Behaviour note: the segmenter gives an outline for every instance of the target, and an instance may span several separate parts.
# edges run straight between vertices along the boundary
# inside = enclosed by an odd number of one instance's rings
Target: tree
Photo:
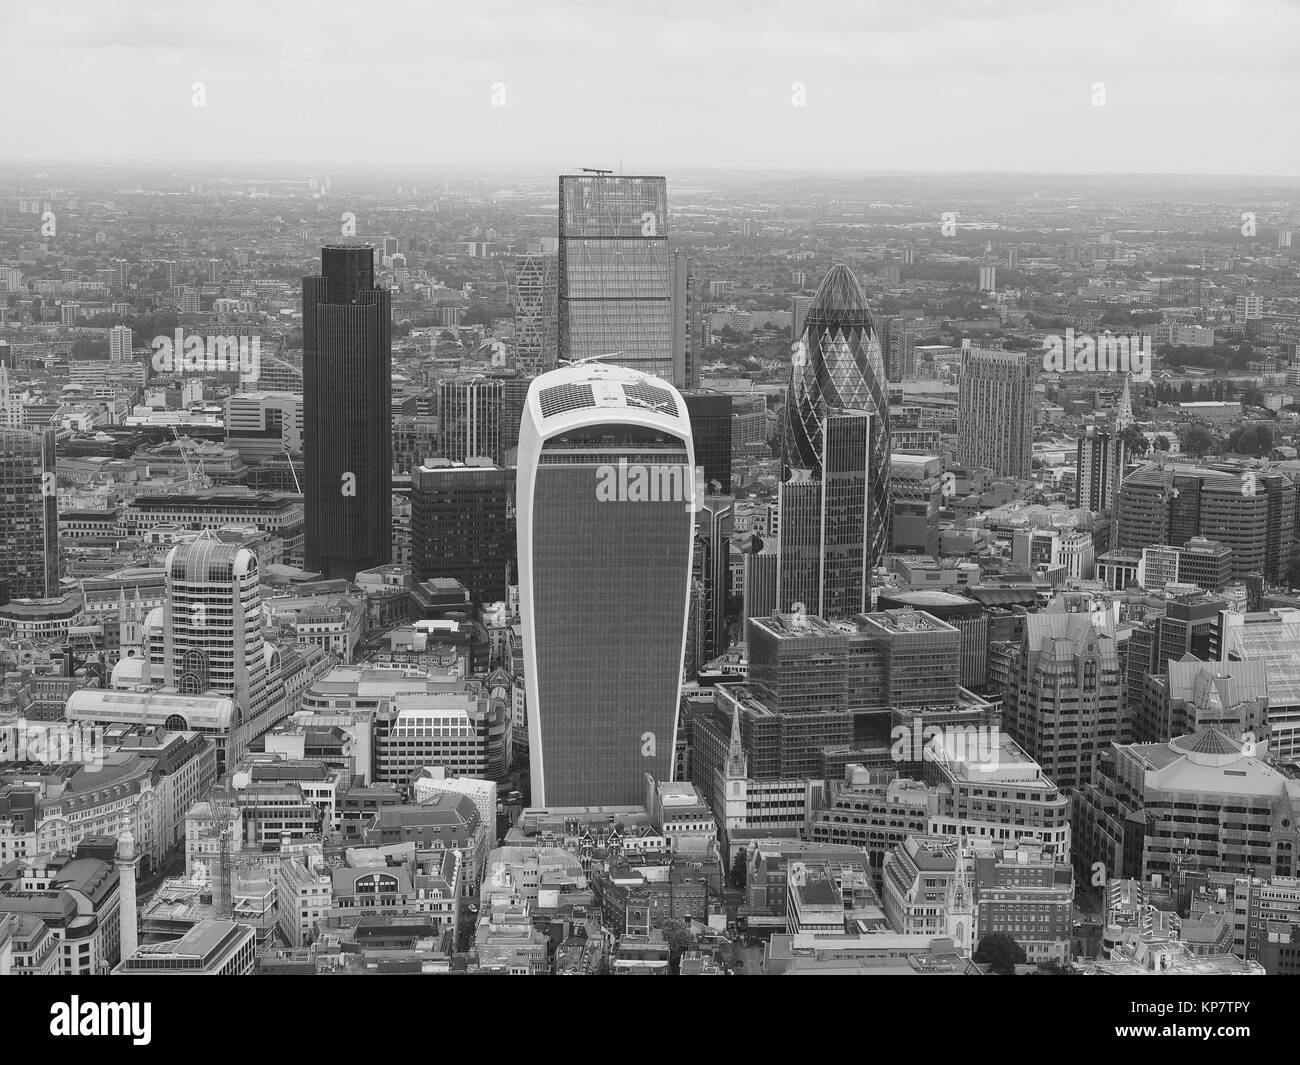
[[[682,953],[696,948],[697,944],[695,937],[690,933],[686,924],[680,919],[670,918],[662,925],[662,931],[669,948],[670,971],[674,974],[678,972]]]
[[[1171,444],[1167,436],[1162,434],[1157,436],[1154,442],[1154,450],[1166,452],[1170,450]]]
[[[1183,442],[1183,450],[1195,456],[1205,455],[1214,449],[1215,441],[1212,433],[1203,426],[1194,425],[1189,428],[1184,435]]]
[[[742,889],[746,886],[747,869],[746,862],[746,854],[744,850],[738,850],[734,857],[731,869],[731,873],[733,885],[737,888]]]
[[[1259,457],[1266,456],[1271,452],[1273,445],[1272,427],[1263,423],[1253,423],[1234,430],[1229,436],[1227,448],[1230,452],[1251,455]]]
[[[1027,959],[1024,949],[1007,933],[997,932],[983,937],[971,959],[980,964],[989,964],[996,975],[1014,975],[1016,965],[1025,963]]]
[[[1119,438],[1125,445],[1130,454],[1143,455],[1150,449],[1150,445],[1143,433],[1137,426],[1128,426],[1119,433]]]

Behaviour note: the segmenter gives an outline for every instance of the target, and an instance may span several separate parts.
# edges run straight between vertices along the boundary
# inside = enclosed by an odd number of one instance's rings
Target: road
[[[736,957],[743,960],[743,967],[737,966],[735,975],[762,975],[762,964],[763,950],[762,946],[748,947],[738,945],[735,950]]]

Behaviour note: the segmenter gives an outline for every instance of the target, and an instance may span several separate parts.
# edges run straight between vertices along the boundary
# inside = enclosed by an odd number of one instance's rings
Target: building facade
[[[958,409],[957,461],[966,465],[988,467],[996,477],[1026,477],[1030,474],[1033,422],[1033,377],[1027,355],[1023,352],[974,348],[967,342],[962,351]]]
[[[691,576],[694,458],[689,417],[680,395],[665,381],[613,365],[589,364],[557,370],[533,381],[521,432],[517,488],[520,587],[533,800],[538,805],[592,805],[639,802],[643,773],[671,781]]]
[[[609,361],[670,381],[674,375],[674,345],[671,266],[669,260],[666,178],[660,177],[584,174],[559,177],[558,341],[560,358],[573,361],[618,353]]]
[[[795,339],[782,435],[783,478],[799,476],[789,471],[806,470],[811,481],[821,481],[833,473],[841,478],[849,473],[847,451],[837,444],[832,452],[823,439],[830,413],[837,410],[865,411],[869,418],[867,447],[852,447],[854,472],[865,478],[868,498],[864,523],[868,541],[868,570],[877,566],[886,548],[890,510],[889,419],[885,367],[879,337],[863,290],[848,266],[836,265],[823,280],[805,314],[801,333]],[[835,454],[833,470],[825,464]]]
[[[390,486],[392,464],[391,337],[391,295],[374,284],[374,250],[368,246],[331,245],[322,249],[322,274],[302,279],[305,550],[307,568],[329,578],[353,578],[358,571],[386,563],[391,559],[392,509]]]
[[[0,545],[0,589],[7,585],[10,598],[49,598],[56,594],[59,579],[57,498],[55,476],[55,431],[51,429],[36,433],[15,429],[0,429]]]

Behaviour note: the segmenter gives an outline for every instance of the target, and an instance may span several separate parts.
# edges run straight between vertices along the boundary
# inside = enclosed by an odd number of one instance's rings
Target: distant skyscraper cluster
[[[781,488],[782,524],[779,603],[784,611],[801,601],[810,612],[831,614],[865,609],[869,596],[869,573],[881,561],[887,542],[889,516],[889,428],[885,370],[879,338],[861,286],[847,266],[835,266],[822,282],[804,315],[802,332],[795,340],[782,436],[783,482]]]

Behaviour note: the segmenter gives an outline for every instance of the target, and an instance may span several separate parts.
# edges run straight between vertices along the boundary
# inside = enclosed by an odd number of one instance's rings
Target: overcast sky
[[[0,158],[117,161],[281,160],[309,167],[334,162],[557,172],[587,165],[654,173],[686,168],[841,170],[1209,173],[1255,175],[1299,175],[1300,5],[1291,0],[1155,0],[713,0],[477,0],[455,4],[432,0],[224,0],[210,3],[91,0],[8,0],[3,14],[6,105],[0,117]],[[204,82],[206,106],[193,107],[192,82]],[[803,83],[805,106],[794,106],[794,82]],[[1104,106],[1094,106],[1097,82],[1104,83]]]

